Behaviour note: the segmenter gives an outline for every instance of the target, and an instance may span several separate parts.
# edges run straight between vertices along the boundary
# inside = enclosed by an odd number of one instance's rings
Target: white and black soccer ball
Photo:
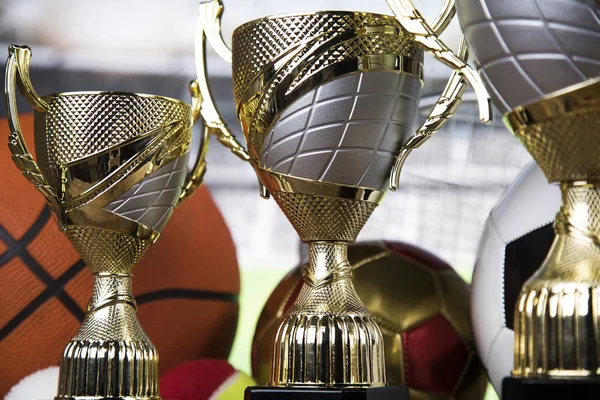
[[[552,224],[560,207],[561,199],[560,190],[557,185],[549,184],[539,167],[534,163],[525,167],[491,212],[486,223],[480,242],[473,277],[471,299],[473,324],[478,352],[488,372],[491,382],[501,396],[502,380],[510,375],[513,365],[514,334],[513,329],[514,311],[517,299],[523,284],[540,266],[546,255],[554,238],[554,233]]]

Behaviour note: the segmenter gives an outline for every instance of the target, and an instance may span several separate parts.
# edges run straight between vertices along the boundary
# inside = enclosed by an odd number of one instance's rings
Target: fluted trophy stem
[[[303,285],[295,302],[283,319],[275,338],[270,386],[325,386],[368,387],[385,386],[386,382],[383,337],[379,328],[358,297],[352,282],[352,269],[347,257],[347,242],[339,242],[309,241],[309,261],[303,272]]]
[[[25,176],[44,196],[57,217],[59,229],[65,234],[94,276],[94,289],[85,318],[78,332],[66,347],[61,363],[57,400],[160,400],[157,350],[141,327],[136,315],[137,307],[132,291],[132,270],[151,244],[157,240],[175,208],[201,184],[205,168],[206,140],[202,142],[193,158],[191,173],[188,173],[193,124],[200,114],[200,91],[197,82],[190,84],[193,106],[175,99],[154,95],[119,92],[77,92],[53,94],[40,97],[35,91],[29,78],[29,64],[31,52],[26,46],[9,47],[5,85],[7,113],[11,130],[9,145],[15,163]],[[35,159],[25,143],[19,124],[16,97],[18,88],[34,110]]]
[[[513,376],[526,378],[548,376],[559,377],[596,376],[600,374],[600,219],[597,214],[600,204],[600,184],[584,182],[566,182],[561,185],[562,195],[562,205],[555,222],[556,237],[550,250],[541,267],[523,287],[515,313],[515,347]]]
[[[57,400],[76,399],[102,399],[107,398],[160,400],[158,392],[158,354],[155,347],[142,329],[136,317],[137,306],[132,293],[132,274],[116,274],[96,273],[94,277],[93,295],[88,306],[88,312],[78,332],[65,349],[61,363]]]

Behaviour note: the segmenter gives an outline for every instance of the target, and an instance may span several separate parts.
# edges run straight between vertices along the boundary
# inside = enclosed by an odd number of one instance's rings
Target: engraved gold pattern
[[[321,12],[319,13],[269,17],[249,22],[237,28],[234,32],[232,41],[233,53],[232,63],[234,83],[234,97],[237,107],[238,118],[242,123],[251,158],[258,164],[263,142],[272,124],[286,107],[305,93],[335,76],[365,70],[386,70],[409,74],[421,79],[423,54],[419,47],[403,33],[396,19],[383,15],[347,12]],[[362,63],[363,59],[378,55],[382,56],[377,63]]]
[[[198,84],[193,81],[189,88],[194,98],[191,106],[178,100],[144,94],[104,92],[61,93],[40,98],[33,89],[28,72],[31,53],[27,47],[10,46],[6,72],[6,102],[11,132],[9,144],[15,162],[25,175],[45,196],[58,218],[59,226],[94,274],[94,289],[85,318],[78,332],[64,351],[61,363],[57,400],[98,399],[111,398],[123,400],[160,400],[158,389],[158,357],[156,349],[140,326],[136,316],[137,307],[131,291],[132,269],[152,243],[157,239],[173,208],[200,184],[205,168],[204,158],[207,141],[202,142],[189,177],[185,177],[185,169],[191,145],[192,125],[200,114]],[[16,105],[16,87],[35,109],[35,142],[40,169],[28,150],[21,133]]]
[[[315,386],[384,386],[386,381],[384,360],[383,337],[377,325],[358,297],[351,280],[352,270],[347,258],[347,243],[323,242],[310,242],[309,247],[310,259],[303,272],[304,282],[297,299],[287,314],[283,316],[283,321],[276,334],[274,348],[274,363],[269,384],[277,386],[298,385]]]
[[[536,161],[550,182],[556,182],[586,180],[600,180],[600,162],[598,162],[598,149],[600,149],[600,136],[597,131],[600,124],[600,79],[592,80],[569,91],[555,95],[528,106],[520,107],[507,115],[505,120],[516,136],[520,139]]]
[[[358,234],[376,207],[378,203],[348,199],[274,191],[273,196],[276,201],[299,234],[302,241],[307,242],[319,240],[325,240],[351,242],[355,241]]]
[[[555,221],[556,237],[548,254],[542,265],[524,285],[515,310],[515,340],[513,377],[567,377],[600,376],[600,185],[600,164],[596,149],[600,147],[597,130],[600,125],[600,79],[595,79],[563,90],[532,104],[515,109],[504,118],[507,124],[520,139],[539,165],[550,182],[561,182],[562,204]]]
[[[305,274],[305,283],[297,301],[280,327],[276,339],[270,385],[282,386],[381,386],[386,384],[383,339],[379,329],[356,295],[346,257],[347,243],[355,240],[360,230],[383,196],[385,183],[389,177],[385,158],[375,152],[365,171],[355,163],[354,167],[365,175],[352,181],[342,167],[329,174],[329,168],[297,162],[287,170],[275,170],[273,166],[260,163],[265,150],[263,145],[288,107],[301,106],[303,97],[330,84],[334,91],[342,89],[341,81],[353,75],[370,82],[384,82],[371,86],[373,100],[389,102],[390,74],[403,75],[407,85],[394,94],[415,101],[403,101],[391,112],[407,131],[412,129],[420,92],[419,81],[422,77],[423,52],[413,35],[406,32],[395,18],[377,14],[335,11],[267,17],[246,23],[234,31],[232,52],[228,51],[220,34],[220,19],[223,9],[219,0],[201,3],[196,42],[196,63],[203,96],[207,97],[202,115],[222,143],[239,156],[251,162],[259,178],[264,198],[270,192],[304,241],[308,242],[311,255]],[[223,122],[211,99],[206,76],[206,43],[207,39],[224,59],[232,61],[234,94],[237,116],[242,126],[248,150],[247,154],[237,143]],[[416,148],[427,135],[426,129],[439,129],[456,109],[466,81],[454,74],[446,91],[417,138],[410,143]],[[348,155],[353,148],[312,142],[309,152],[312,157],[322,150],[333,155],[330,162]],[[383,137],[394,141],[390,162],[408,137],[401,129],[385,129],[377,131],[386,133]],[[290,129],[282,130],[280,143],[307,137],[310,129],[299,130],[300,134],[284,136]],[[358,107],[368,124],[376,114],[376,107]],[[326,116],[320,123],[332,122],[348,127],[350,119],[339,124],[339,114],[328,121]],[[436,28],[440,32],[446,28],[448,16],[444,14]],[[362,185],[362,177],[378,168],[369,184]],[[328,178],[312,179],[314,172],[327,171]],[[304,110],[312,113],[320,104],[314,104]],[[372,129],[364,128],[363,136],[374,133]],[[437,55],[445,57],[452,53],[441,50]],[[299,122],[299,117],[281,123]],[[467,71],[466,63],[457,69]],[[336,96],[343,103],[347,96]],[[410,119],[412,103],[416,108]],[[371,143],[369,149],[379,147]]]
[[[188,126],[191,119],[191,109],[188,104],[157,96],[121,96],[108,93],[100,95],[96,93],[70,93],[66,95],[62,94],[43,97],[48,105],[47,111],[35,114],[36,119],[42,119],[35,123],[44,124],[47,135],[46,147],[36,147],[38,162],[42,167],[68,164],[73,163],[139,137],[141,132],[150,132],[158,128],[176,123]],[[125,107],[144,111],[144,113],[131,113],[125,114],[115,110],[123,110]]]

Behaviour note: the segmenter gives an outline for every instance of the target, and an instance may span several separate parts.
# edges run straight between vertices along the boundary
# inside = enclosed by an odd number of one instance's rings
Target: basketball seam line
[[[183,299],[206,300],[211,300],[235,303],[238,303],[238,294],[233,293],[213,291],[193,289],[166,289],[146,293],[136,296],[136,301],[138,305],[140,305],[154,301],[172,299]]]
[[[77,272],[83,268],[83,263],[80,261],[71,266],[65,273],[55,280],[33,257],[26,248],[39,234],[44,228],[51,217],[51,212],[48,206],[45,205],[37,218],[20,240],[17,240],[0,224],[0,239],[6,244],[8,248],[0,257],[0,268],[15,258],[20,258],[23,263],[41,282],[45,284],[46,289],[35,298],[19,313],[4,326],[0,330],[0,341],[11,332],[48,300],[52,297],[56,297],[63,305],[79,322],[83,321],[85,314],[71,296],[63,290],[63,286],[67,284],[75,275],[71,276],[72,270],[76,269]],[[30,309],[33,304],[38,304],[34,309]],[[68,280],[64,281],[64,277],[68,275]],[[24,314],[24,310],[28,310],[28,313]],[[63,283],[57,286],[57,282]]]
[[[31,315],[35,312],[44,304],[53,297],[59,297],[58,294],[63,294],[68,297],[68,295],[62,290],[63,286],[73,279],[85,266],[83,262],[79,260],[57,279],[53,281],[50,285],[28,304],[3,327],[0,330],[0,342],[12,333],[17,328]],[[76,309],[64,303],[63,304],[73,315],[79,322],[83,321],[85,315],[75,302],[69,297]]]

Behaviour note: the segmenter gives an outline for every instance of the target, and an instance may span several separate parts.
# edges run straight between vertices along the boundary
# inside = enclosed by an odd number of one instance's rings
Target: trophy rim
[[[600,77],[596,77],[566,87],[550,93],[539,99],[517,107],[504,114],[504,120],[512,127],[519,127],[534,124],[563,115],[565,110],[574,111],[572,103],[574,96],[582,91],[591,90],[595,87],[600,85]],[[600,98],[597,105],[600,106]]]
[[[352,15],[354,16],[359,15],[377,17],[392,20],[394,24],[400,28],[401,32],[406,32],[401,27],[397,19],[392,15],[373,12],[363,11],[335,10],[322,10],[320,11],[314,11],[298,12],[274,14],[256,18],[245,22],[239,25],[233,30],[232,35],[233,36],[240,30],[249,26],[255,25],[261,22],[265,21],[282,19],[315,15],[325,15],[329,14],[340,15]]]
[[[49,101],[60,97],[83,96],[111,96],[134,97],[173,102],[191,108],[192,106],[188,103],[182,100],[167,96],[143,93],[114,91],[71,91],[67,92],[60,92],[48,94],[40,97],[43,99]]]

